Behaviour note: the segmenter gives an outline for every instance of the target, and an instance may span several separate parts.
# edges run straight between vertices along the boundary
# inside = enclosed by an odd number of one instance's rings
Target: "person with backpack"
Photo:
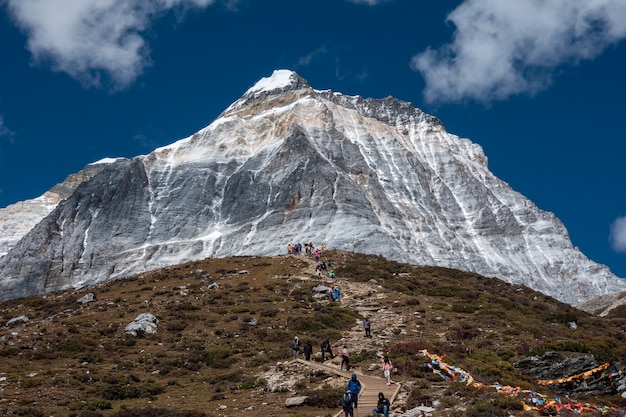
[[[338,301],[339,301],[340,297],[340,291],[339,287],[334,287],[333,289],[332,296],[333,300]]]
[[[343,412],[344,410],[344,417],[354,417],[353,399],[352,394],[348,391],[342,395],[341,405]]]
[[[371,338],[371,322],[369,318],[370,317],[366,317],[363,322],[363,326],[365,331],[365,337],[370,338]]]
[[[304,346],[303,348],[303,352],[306,360],[309,361],[311,357],[312,351],[313,349],[310,341],[306,341]]]
[[[298,359],[298,356],[300,352],[300,342],[297,336],[296,336],[292,344],[293,359],[296,360]]]
[[[378,397],[377,407],[376,407],[372,410],[372,414],[375,416],[379,415],[377,414],[381,414],[385,417],[388,417],[389,410],[390,404],[389,400],[386,398],[382,392],[379,392]]]
[[[350,393],[352,397],[353,407],[356,408],[358,407],[358,396],[362,388],[361,382],[357,379],[357,374],[353,373],[349,382],[348,383],[348,390]]]
[[[331,346],[328,338],[325,338],[321,345],[322,363],[326,360],[328,354],[331,360],[334,356],[332,352]]]
[[[381,366],[383,370],[384,376],[386,379],[386,383],[387,385],[391,385],[390,375],[391,371],[393,368],[393,366],[391,362],[387,356],[384,356]]]

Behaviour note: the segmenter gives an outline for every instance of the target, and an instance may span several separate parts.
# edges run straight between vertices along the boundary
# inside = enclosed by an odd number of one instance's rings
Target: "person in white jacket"
[[[391,381],[390,377],[391,371],[393,368],[393,366],[391,362],[387,356],[384,356],[381,366],[383,370],[384,377],[386,378],[387,384],[387,385],[391,385]]]

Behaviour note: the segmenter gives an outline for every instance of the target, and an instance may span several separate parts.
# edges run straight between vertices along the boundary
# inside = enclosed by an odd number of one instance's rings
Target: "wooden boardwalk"
[[[378,396],[378,392],[383,392],[386,398],[388,398],[392,405],[401,387],[400,383],[393,383],[388,386],[385,379],[381,377],[365,375],[358,372],[349,372],[340,370],[337,366],[324,364],[319,362],[309,361],[301,359],[297,359],[298,362],[306,365],[342,376],[346,378],[346,388],[352,373],[356,373],[362,385],[362,389],[358,401],[358,408],[354,410],[354,415],[363,417],[371,414],[372,409],[377,406]],[[340,410],[335,416],[342,416],[344,411]]]

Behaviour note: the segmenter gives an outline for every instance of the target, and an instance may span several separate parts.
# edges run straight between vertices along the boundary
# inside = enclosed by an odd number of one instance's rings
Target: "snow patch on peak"
[[[248,94],[267,91],[267,92],[293,85],[300,77],[294,72],[290,70],[274,70],[270,77],[264,77],[245,93]]]
[[[94,162],[93,162],[88,165],[111,164],[121,160],[127,159],[123,157],[118,157],[116,158],[104,158]]]

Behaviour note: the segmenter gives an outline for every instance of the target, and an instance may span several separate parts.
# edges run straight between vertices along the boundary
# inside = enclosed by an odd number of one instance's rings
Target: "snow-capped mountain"
[[[333,248],[383,255],[394,260],[456,268],[523,284],[572,304],[597,296],[626,290],[626,283],[613,275],[607,267],[593,262],[572,246],[565,227],[553,214],[541,210],[491,173],[481,146],[446,132],[442,123],[409,104],[392,98],[377,100],[312,89],[307,82],[291,71],[280,70],[258,82],[208,126],[195,134],[145,155],[100,165],[100,172],[83,182],[0,259],[0,297],[6,299],[92,283],[194,259],[238,255],[273,255],[285,252],[288,243],[324,242]]]

